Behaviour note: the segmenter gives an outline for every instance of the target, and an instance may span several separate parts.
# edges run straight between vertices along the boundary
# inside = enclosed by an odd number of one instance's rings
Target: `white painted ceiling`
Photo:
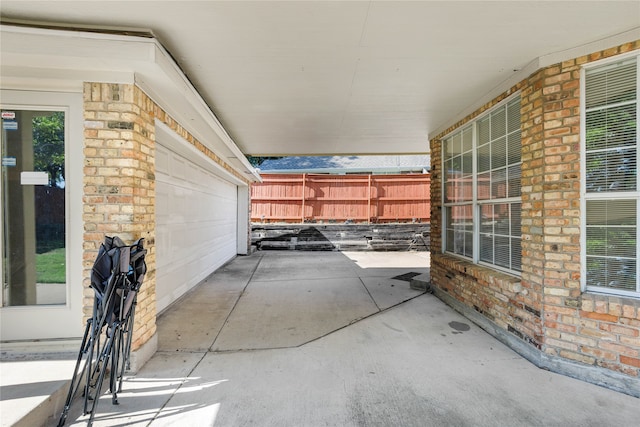
[[[253,1],[25,1],[1,0],[0,11],[3,20],[23,20],[72,26],[151,31],[172,55],[241,150],[247,155],[290,155],[420,153],[428,152],[428,135],[444,127],[510,81],[539,56],[561,57],[563,52],[640,28],[640,1],[385,1],[297,1],[289,2]]]

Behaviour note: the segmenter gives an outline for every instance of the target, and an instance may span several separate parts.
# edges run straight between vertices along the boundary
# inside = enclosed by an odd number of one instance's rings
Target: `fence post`
[[[371,186],[371,174],[369,174],[368,177],[368,200],[367,219],[367,224],[371,224],[371,201],[372,197]]]
[[[306,173],[302,173],[302,194],[301,215],[301,224],[304,224],[305,213],[305,209],[306,189]]]

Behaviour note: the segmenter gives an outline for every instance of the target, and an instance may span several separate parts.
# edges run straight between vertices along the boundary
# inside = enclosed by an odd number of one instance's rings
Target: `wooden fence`
[[[263,183],[253,183],[251,189],[251,218],[252,222],[329,223],[349,222],[360,223],[411,222],[430,222],[430,176],[426,174],[380,175],[331,175],[309,174],[263,174]]]

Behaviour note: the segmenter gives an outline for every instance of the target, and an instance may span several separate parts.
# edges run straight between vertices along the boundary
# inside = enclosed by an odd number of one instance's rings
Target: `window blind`
[[[585,71],[585,109],[584,113],[585,141],[584,159],[585,169],[585,249],[586,287],[612,293],[640,293],[637,258],[639,233],[637,221],[638,201],[638,122],[638,71],[637,56],[631,59],[591,69]]]
[[[586,167],[586,192],[604,192],[637,191],[637,63],[633,61],[587,71],[585,87],[586,105],[585,117]]]
[[[445,220],[444,247],[446,251],[512,271],[521,271],[521,218],[520,214],[521,176],[521,130],[520,97],[498,107],[466,128],[457,132],[443,141],[444,189]],[[478,223],[474,223],[474,211],[479,219]],[[474,255],[474,248],[479,248],[479,253]]]

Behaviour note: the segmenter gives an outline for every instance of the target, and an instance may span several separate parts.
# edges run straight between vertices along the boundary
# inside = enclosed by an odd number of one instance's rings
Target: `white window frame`
[[[522,197],[508,197],[497,199],[478,199],[477,173],[478,126],[478,122],[485,118],[500,108],[504,108],[505,106],[521,96],[520,92],[518,91],[494,106],[490,109],[477,117],[470,123],[457,129],[446,135],[441,139],[442,143],[441,148],[441,164],[442,178],[441,182],[442,208],[441,251],[450,255],[473,262],[475,264],[482,265],[515,276],[521,276],[521,272],[516,270],[509,269],[495,264],[480,260],[480,229],[481,207],[488,205],[521,203]],[[446,170],[444,153],[445,145],[445,141],[456,134],[463,132],[470,128],[472,131],[472,175],[473,179],[472,184],[472,195],[471,200],[462,202],[446,202]],[[447,236],[448,220],[447,209],[456,206],[465,206],[470,204],[472,207],[473,229],[472,233],[473,245],[473,256],[469,257],[451,252],[447,250]]]
[[[640,177],[636,174],[636,191],[587,193],[586,165],[586,74],[588,70],[626,61],[635,57],[637,70],[636,81],[636,121],[640,120],[640,52],[635,51],[587,64],[581,68],[580,87],[580,113],[581,144],[580,167],[582,172],[581,177],[581,198],[580,202],[581,208],[581,254],[581,288],[583,292],[629,297],[640,298],[640,280],[636,280],[636,291],[630,291],[619,289],[587,285],[587,214],[586,209],[587,201],[600,200],[631,200],[636,199],[636,242],[640,242],[640,224],[637,219],[637,215],[640,211]],[[640,161],[640,126],[637,125],[636,131],[637,153],[637,161]],[[640,278],[640,250],[636,250],[636,278]]]

